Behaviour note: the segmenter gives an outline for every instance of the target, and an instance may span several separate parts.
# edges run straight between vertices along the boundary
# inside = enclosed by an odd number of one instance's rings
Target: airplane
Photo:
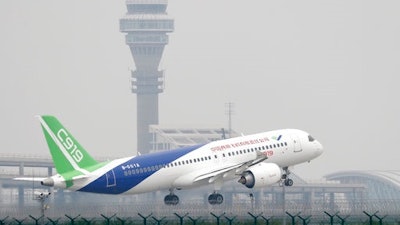
[[[42,185],[52,187],[77,191],[107,194],[135,194],[163,190],[169,190],[169,194],[165,196],[164,201],[165,205],[175,205],[179,203],[179,197],[173,192],[177,190],[186,189],[209,184],[214,184],[214,191],[208,196],[208,202],[212,205],[223,203],[223,196],[219,193],[224,181],[235,179],[241,184],[248,188],[256,188],[269,186],[280,182],[286,186],[293,186],[293,180],[289,178],[289,167],[315,159],[323,153],[323,146],[307,132],[295,129],[285,129],[219,140],[194,146],[156,152],[117,159],[105,162],[98,162],[84,149],[64,126],[52,115],[38,116],[57,172],[57,174],[50,177],[34,179],[40,180]],[[14,178],[18,180],[25,180],[29,178]]]

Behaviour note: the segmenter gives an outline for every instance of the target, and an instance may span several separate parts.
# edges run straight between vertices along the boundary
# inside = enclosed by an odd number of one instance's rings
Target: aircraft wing
[[[226,168],[220,169],[222,170],[217,170],[209,173],[203,174],[199,176],[194,179],[194,182],[197,182],[206,179],[210,178],[211,180],[214,177],[216,177],[224,174],[229,175],[227,174],[231,171],[236,171],[236,169],[240,167],[243,164],[238,164]],[[211,183],[214,181],[212,180],[208,182]]]
[[[204,174],[198,176],[194,179],[194,183],[202,180],[209,179],[207,182],[212,183],[217,180],[222,179],[229,176],[234,176],[240,174],[250,167],[267,159],[268,157],[266,156],[262,153],[258,151],[257,154],[257,158],[254,160],[249,161],[244,163],[234,165],[221,169]]]

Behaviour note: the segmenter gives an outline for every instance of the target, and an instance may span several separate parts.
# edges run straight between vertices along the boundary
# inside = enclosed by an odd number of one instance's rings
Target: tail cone
[[[53,187],[54,185],[54,180],[51,178],[48,178],[44,179],[42,182],[41,180],[41,185],[46,186]]]

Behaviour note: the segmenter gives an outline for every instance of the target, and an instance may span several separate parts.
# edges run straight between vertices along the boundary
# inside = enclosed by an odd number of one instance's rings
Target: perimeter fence
[[[202,225],[215,224],[220,225],[228,224],[247,225],[267,224],[265,225],[286,224],[292,225],[301,224],[331,224],[367,224],[371,225],[380,224],[400,224],[400,215],[380,215],[379,211],[373,212],[363,212],[365,215],[342,215],[338,213],[330,213],[325,211],[323,214],[313,215],[304,214],[301,212],[285,212],[286,216],[272,216],[261,213],[255,214],[248,212],[245,214],[236,215],[231,213],[222,212],[224,213],[209,212],[208,215],[199,216],[195,216],[188,213],[181,214],[175,213],[165,215],[145,214],[139,213],[133,214],[129,217],[120,217],[117,213],[110,215],[100,214],[94,217],[85,217],[79,214],[75,215],[71,215],[65,214],[58,217],[52,217],[28,215],[24,217],[18,218],[8,216],[0,218],[0,225],[128,225],[141,224],[145,225],[152,224],[157,224]]]
[[[400,224],[400,209],[398,200],[341,201],[336,201],[335,204],[317,201],[306,204],[295,201],[289,201],[281,205],[264,203],[260,204],[245,201],[237,204],[224,204],[212,206],[203,202],[185,202],[175,206],[166,206],[161,202],[138,202],[134,204],[119,203],[99,204],[89,199],[86,203],[57,205],[48,204],[42,209],[40,204],[21,208],[4,205],[0,206],[0,225],[29,225],[33,224],[60,225],[68,224],[75,225],[98,225],[103,224],[107,225],[114,224],[124,225],[133,224],[219,224],[315,224]]]

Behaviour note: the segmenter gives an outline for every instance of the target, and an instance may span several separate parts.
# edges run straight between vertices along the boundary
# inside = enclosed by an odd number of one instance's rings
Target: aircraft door
[[[301,152],[302,150],[302,148],[300,140],[298,137],[299,136],[293,135],[292,134],[293,146],[293,151],[296,152]]]
[[[106,175],[106,187],[112,187],[116,186],[116,181],[115,174],[113,170],[111,170],[107,172]]]

